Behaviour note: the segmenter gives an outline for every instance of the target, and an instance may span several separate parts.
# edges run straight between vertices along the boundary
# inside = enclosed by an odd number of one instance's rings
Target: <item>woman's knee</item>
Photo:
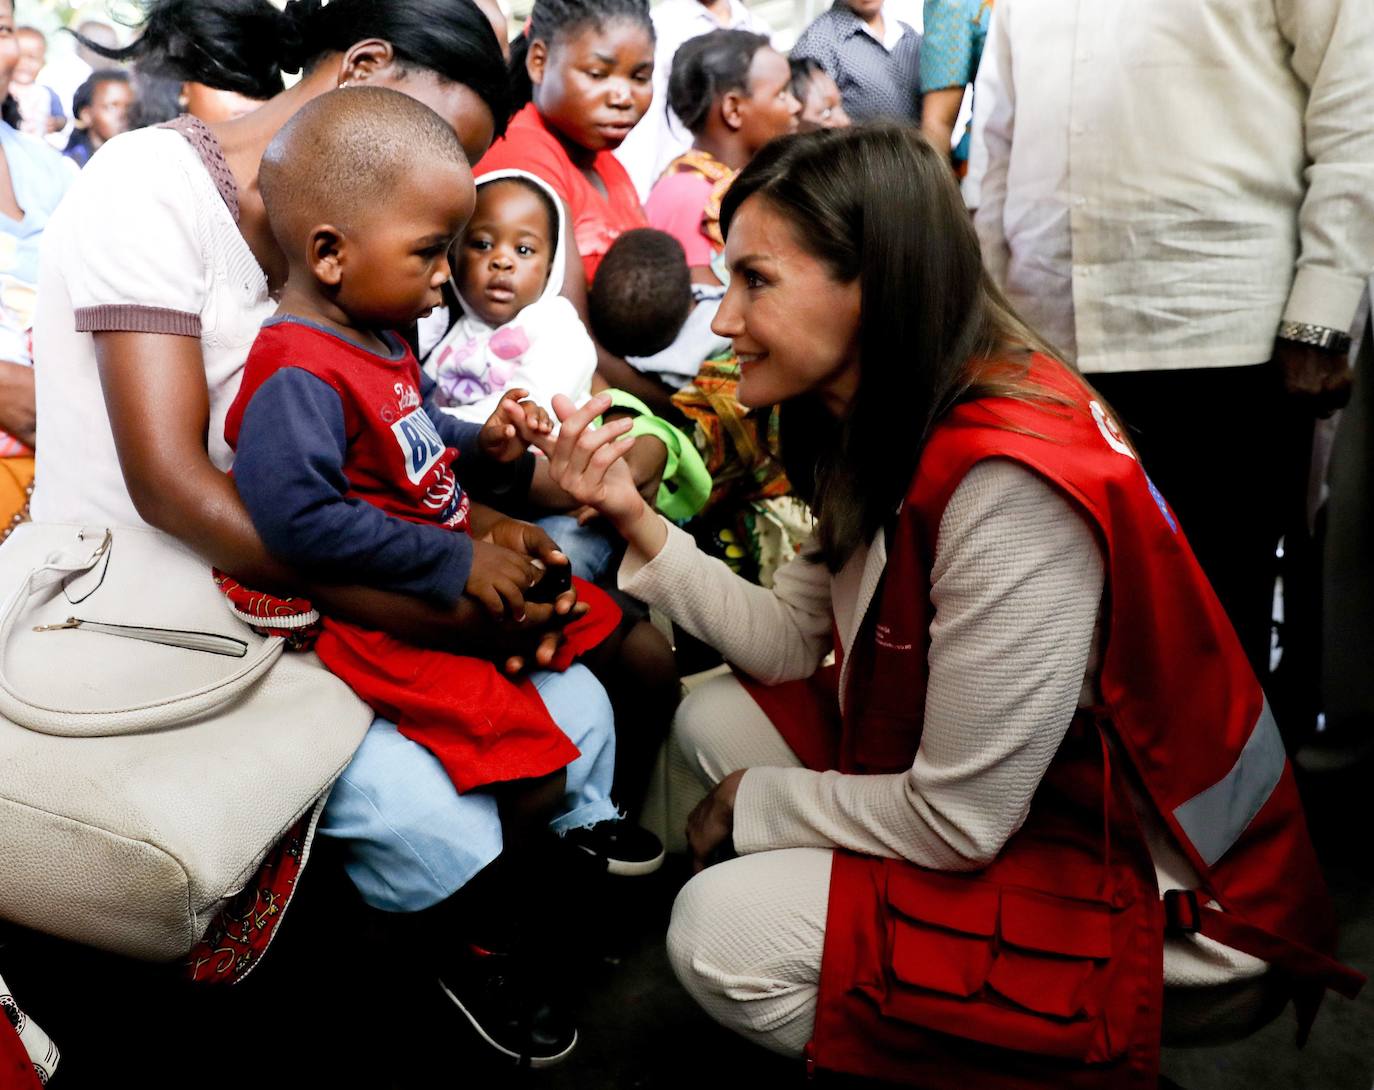
[[[723,675],[711,679],[693,689],[679,706],[673,725],[673,737],[688,763],[707,786],[712,786],[737,769],[759,766],[790,767],[799,764],[767,716],[733,675]]]
[[[792,852],[765,853],[717,865],[697,876],[683,888],[675,902],[667,940],[669,960],[681,984],[706,1013],[725,1026],[770,1049],[788,1055],[800,1054],[812,1032],[824,930],[825,900],[829,877],[829,853],[804,849],[794,860]],[[779,880],[780,872],[798,871],[793,881]]]

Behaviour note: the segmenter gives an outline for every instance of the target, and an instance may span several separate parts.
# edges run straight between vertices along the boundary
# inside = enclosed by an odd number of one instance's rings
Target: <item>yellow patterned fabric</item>
[[[8,537],[15,527],[28,519],[29,501],[33,491],[34,471],[34,457],[30,455],[0,458],[0,542]]]

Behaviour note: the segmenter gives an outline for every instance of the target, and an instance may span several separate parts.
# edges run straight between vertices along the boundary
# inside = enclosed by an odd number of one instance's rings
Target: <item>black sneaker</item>
[[[572,1053],[578,1042],[578,1032],[555,999],[540,992],[516,955],[490,952],[471,946],[458,965],[438,978],[441,989],[487,1045],[510,1060],[536,1069],[557,1065]]]
[[[658,871],[665,858],[664,846],[655,835],[627,818],[606,819],[591,826],[569,831],[564,838],[565,842],[605,862],[607,873],[622,876],[643,876]]]

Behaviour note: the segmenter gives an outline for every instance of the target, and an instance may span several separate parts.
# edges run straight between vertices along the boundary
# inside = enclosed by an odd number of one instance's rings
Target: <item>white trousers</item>
[[[669,958],[682,985],[714,1020],[776,1053],[798,1057],[812,1036],[828,905],[832,851],[813,847],[760,852],[713,866],[695,877],[678,893],[667,938]],[[765,715],[732,675],[712,679],[691,692],[680,707],[673,728],[677,759],[696,774],[704,792],[734,770],[752,767],[798,767],[800,763]],[[1163,1037],[1166,1045],[1193,1046],[1210,1045],[1244,1037],[1275,1017],[1287,1002],[1271,974],[1218,987],[1169,988],[1165,994]]]

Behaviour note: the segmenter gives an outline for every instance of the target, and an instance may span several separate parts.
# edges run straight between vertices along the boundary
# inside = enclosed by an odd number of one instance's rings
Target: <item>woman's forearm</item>
[[[830,575],[825,566],[800,558],[781,567],[772,590],[750,583],[730,570],[723,562],[698,551],[691,537],[651,512],[617,528],[631,544],[619,572],[620,589],[669,612],[684,629],[717,649],[729,662],[767,684],[804,678],[812,674],[831,645]]]
[[[10,362],[0,362],[0,428],[29,446],[34,446],[36,421],[33,368],[27,365]]]

